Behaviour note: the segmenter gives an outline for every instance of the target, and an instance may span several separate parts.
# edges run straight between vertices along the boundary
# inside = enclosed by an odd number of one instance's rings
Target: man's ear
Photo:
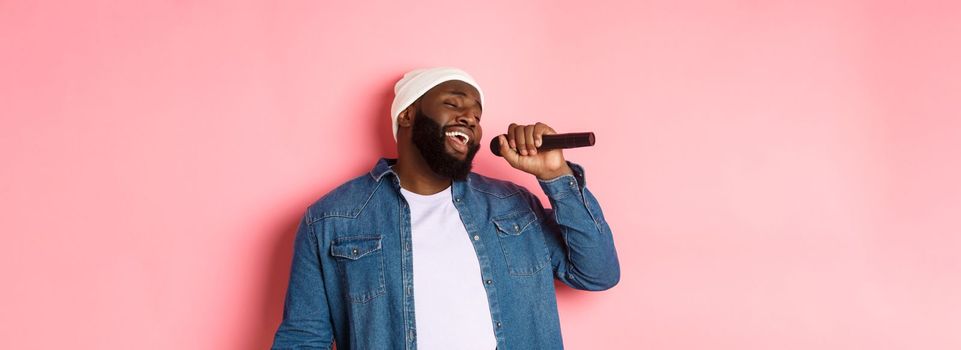
[[[410,127],[413,125],[413,121],[415,114],[414,109],[416,108],[414,103],[402,111],[398,116],[398,120],[397,122],[399,127]]]

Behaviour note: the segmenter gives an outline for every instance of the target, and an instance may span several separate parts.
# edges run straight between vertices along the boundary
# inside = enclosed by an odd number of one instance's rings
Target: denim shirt
[[[329,349],[335,338],[338,350],[361,349],[416,349],[416,341],[412,265],[410,211],[400,189],[399,179],[390,167],[396,160],[381,158],[371,171],[336,188],[307,208],[296,232],[291,272],[282,321],[274,337],[273,349]],[[563,349],[555,292],[554,278],[575,289],[599,291],[613,287],[619,281],[620,271],[611,231],[595,198],[587,188],[582,167],[568,162],[574,174],[538,182],[554,209],[545,209],[538,198],[521,186],[472,173],[463,181],[454,181],[451,188],[453,201],[476,252],[493,322],[492,327],[500,350]]]

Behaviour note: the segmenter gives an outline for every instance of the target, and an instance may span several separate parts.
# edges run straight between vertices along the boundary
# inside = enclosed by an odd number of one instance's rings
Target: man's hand
[[[500,151],[504,159],[514,168],[531,174],[542,180],[549,180],[567,174],[573,173],[565,160],[561,149],[538,152],[536,148],[542,144],[542,136],[556,134],[552,128],[545,124],[539,122],[533,125],[524,125],[510,124],[506,135],[499,135],[501,147]]]

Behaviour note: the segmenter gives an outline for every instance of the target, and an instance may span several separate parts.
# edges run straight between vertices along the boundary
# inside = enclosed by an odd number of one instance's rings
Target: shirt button
[[[475,241],[479,241],[480,238],[479,235],[474,235],[473,238]]]
[[[460,202],[462,200],[459,198],[455,198],[456,203],[457,202]]]
[[[515,225],[514,223],[513,228],[515,231],[516,232],[520,231],[519,230],[519,227],[516,223]]]
[[[502,325],[501,322],[496,322],[496,325],[499,329]]]
[[[352,252],[353,255],[357,255],[358,253],[358,249],[353,249]]]
[[[492,284],[492,280],[489,279],[484,282],[489,285]]]

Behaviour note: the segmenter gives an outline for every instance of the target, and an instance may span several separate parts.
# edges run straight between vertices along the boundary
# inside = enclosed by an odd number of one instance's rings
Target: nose
[[[473,128],[477,126],[477,118],[469,111],[465,111],[456,116],[456,121],[461,124]]]

